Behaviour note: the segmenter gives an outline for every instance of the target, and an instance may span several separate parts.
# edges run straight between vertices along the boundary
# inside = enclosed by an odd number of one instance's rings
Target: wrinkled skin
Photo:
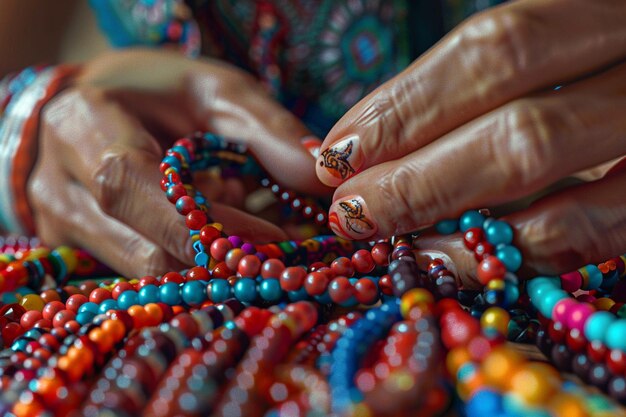
[[[29,180],[28,193],[38,233],[47,245],[69,244],[84,248],[125,276],[138,276],[161,273],[193,264],[193,254],[184,220],[167,200],[158,185],[162,176],[158,169],[164,151],[178,138],[198,130],[209,131],[244,140],[271,174],[285,186],[315,194],[322,194],[328,191],[315,177],[313,156],[300,144],[300,138],[310,134],[300,122],[273,100],[253,78],[240,70],[219,62],[188,60],[174,52],[135,50],[107,54],[86,64],[73,84],[47,104],[41,116],[38,159]],[[288,237],[279,227],[239,210],[245,194],[242,182],[200,177],[195,184],[213,201],[212,216],[225,225],[225,231],[256,241],[284,240]]]
[[[516,245],[521,248],[529,272],[557,273],[626,253],[626,172],[623,161],[626,150],[626,2],[619,0],[519,0],[498,7],[470,18],[395,78],[384,84],[356,105],[334,127],[325,140],[321,152],[348,137],[357,137],[360,154],[353,156],[356,174],[345,179],[329,176],[319,159],[316,166],[319,178],[328,185],[337,187],[333,200],[338,203],[350,196],[361,196],[375,225],[371,238],[384,237],[424,228],[443,218],[452,218],[469,209],[507,204],[536,193],[565,178],[576,177],[585,182],[544,193],[535,203],[510,212],[505,218],[516,228]],[[476,268],[474,258],[464,247],[459,235],[448,237],[423,237],[421,246],[445,250],[456,262],[457,269],[467,272]]]

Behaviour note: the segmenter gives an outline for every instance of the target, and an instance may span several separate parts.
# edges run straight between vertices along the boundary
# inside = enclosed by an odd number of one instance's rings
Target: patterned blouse
[[[195,0],[90,0],[101,27],[115,47],[175,45],[191,56],[206,55],[229,61],[255,74],[282,103],[305,122],[314,133],[322,137],[345,112],[369,92],[404,68],[414,59],[431,46],[447,31],[470,14],[503,1],[497,0]]]

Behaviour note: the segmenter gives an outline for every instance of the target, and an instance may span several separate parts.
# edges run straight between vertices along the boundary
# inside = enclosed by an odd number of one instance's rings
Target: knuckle
[[[156,276],[162,274],[167,271],[166,260],[166,254],[159,246],[146,242],[138,236],[136,236],[128,241],[126,245],[126,252],[135,255],[125,258],[131,261],[127,268],[134,274],[154,275]],[[141,269],[140,271],[136,270],[138,265]]]
[[[123,200],[121,196],[127,185],[130,174],[132,164],[133,164],[130,152],[120,152],[112,149],[104,152],[91,174],[92,192],[96,201],[104,213],[115,217],[123,208],[120,204]]]

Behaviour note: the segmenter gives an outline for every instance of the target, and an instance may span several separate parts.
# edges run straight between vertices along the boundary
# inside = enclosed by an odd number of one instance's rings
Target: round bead
[[[610,349],[619,349],[626,352],[626,337],[623,336],[626,335],[626,320],[620,319],[612,322],[607,328],[605,338],[605,342],[606,346]]]
[[[112,299],[107,299],[109,300],[104,300],[101,304],[100,302],[99,310],[99,314],[103,314],[110,310],[117,310],[118,306],[117,301]]]
[[[435,226],[437,233],[444,235],[454,234],[458,229],[459,225],[459,221],[455,219],[448,219],[437,222]]]
[[[280,274],[280,280],[281,288],[286,291],[297,291],[302,288],[307,274],[305,269],[300,267],[288,267]]]
[[[272,302],[276,302],[282,299],[283,293],[282,289],[281,289],[279,280],[274,278],[265,278],[259,285],[259,291],[261,298],[267,301]]]
[[[117,300],[118,305],[120,309],[127,309],[132,306],[139,304],[138,293],[133,290],[127,290],[120,294]]]
[[[221,279],[214,279],[209,282],[207,289],[207,293],[212,301],[216,303],[224,301],[231,297],[231,287],[229,283],[225,280]]]
[[[514,395],[531,405],[539,405],[544,403],[553,396],[560,383],[558,373],[550,366],[544,363],[534,362],[530,362],[519,368],[511,377],[511,386]]]
[[[608,312],[604,311],[596,311],[590,316],[585,324],[584,330],[584,334],[588,341],[599,341],[604,342],[606,333],[609,327],[616,319],[614,315]]]
[[[480,322],[483,329],[495,329],[501,334],[505,336],[507,335],[510,318],[509,313],[505,310],[501,308],[497,307],[490,307],[485,311],[481,317]]]
[[[90,293],[89,297],[89,301],[94,303],[99,304],[105,300],[107,299],[111,299],[112,298],[111,291],[108,290],[104,288],[96,288]]]
[[[552,312],[551,319],[556,322],[567,323],[568,318],[570,313],[570,308],[577,305],[579,303],[573,299],[568,297],[561,300],[556,303]]]
[[[60,301],[54,301],[48,302],[45,306],[42,311],[42,315],[44,319],[51,320],[53,320],[53,318],[56,314],[56,313],[65,309],[65,304]]]
[[[187,227],[191,230],[200,230],[203,226],[207,224],[208,219],[206,214],[201,210],[196,209],[189,212],[186,216],[186,223]]]
[[[413,288],[406,292],[402,297],[400,303],[400,311],[402,315],[405,319],[409,317],[409,314],[412,309],[417,306],[428,309],[431,309],[434,303],[434,298],[430,291],[422,288]]]
[[[513,230],[511,226],[507,223],[503,221],[495,220],[489,223],[485,230],[485,237],[488,242],[495,246],[502,244],[509,245],[513,242]]]
[[[564,298],[569,297],[568,293],[562,290],[558,289],[551,289],[546,291],[542,298],[538,302],[538,308],[541,314],[547,317],[551,317],[552,311],[557,302]]]
[[[498,246],[496,250],[496,257],[501,260],[506,267],[507,271],[514,272],[518,271],[522,264],[522,256],[520,251],[516,247],[509,245],[505,245],[501,246]]]
[[[371,305],[377,302],[379,297],[378,294],[378,288],[372,279],[366,278],[360,278],[354,286],[355,290],[355,296],[358,302],[365,305]]]
[[[211,257],[218,261],[224,261],[225,257],[229,250],[231,250],[233,246],[229,240],[225,238],[218,238],[211,243],[210,250]]]
[[[351,259],[352,264],[357,272],[364,274],[370,273],[375,267],[375,263],[371,253],[372,252],[362,249],[354,253]]]
[[[506,273],[506,269],[504,264],[495,256],[488,256],[479,263],[477,271],[478,280],[484,285],[487,285],[491,280],[496,279],[503,279]]]
[[[74,311],[72,312],[77,313],[81,305],[87,302],[88,302],[88,298],[84,295],[80,294],[75,294],[71,296],[70,296],[66,302],[66,308],[69,310]]]
[[[200,230],[199,238],[200,236],[200,242],[204,245],[208,247],[217,239],[221,237],[221,231],[210,225],[204,225]]]
[[[475,210],[471,210],[466,212],[462,214],[459,220],[459,229],[464,233],[469,229],[475,227],[482,227],[485,220],[485,216]]]
[[[285,267],[284,263],[278,259],[269,259],[264,261],[261,267],[261,276],[266,279],[269,278],[279,278],[281,273],[284,271]]]
[[[181,305],[182,299],[180,293],[179,284],[172,282],[167,283],[163,284],[159,287],[159,297],[160,301],[168,305],[172,306]]]
[[[205,301],[206,301],[206,285],[199,281],[190,281],[183,284],[181,293],[183,301],[188,305],[193,306],[198,305]]]
[[[35,294],[25,294],[20,301],[20,305],[27,310],[31,310],[42,311],[44,307],[45,303],[39,295]]]
[[[237,272],[243,277],[253,278],[257,276],[260,272],[261,262],[257,256],[253,255],[245,255],[240,260],[237,268]]]
[[[569,316],[567,319],[567,324],[570,329],[577,329],[581,332],[583,332],[585,323],[595,310],[590,304],[582,303],[578,303],[572,306],[568,310]]]
[[[354,287],[346,277],[335,277],[328,285],[328,293],[330,297],[335,303],[340,304],[348,301],[354,294]]]
[[[257,296],[256,285],[255,279],[247,278],[240,278],[235,284],[233,290],[235,297],[239,300],[243,302],[251,303],[255,301]],[[252,254],[248,256],[253,256]]]
[[[151,303],[155,303],[159,301],[159,288],[155,285],[149,284],[140,288],[138,292],[138,298],[139,304],[144,305]]]

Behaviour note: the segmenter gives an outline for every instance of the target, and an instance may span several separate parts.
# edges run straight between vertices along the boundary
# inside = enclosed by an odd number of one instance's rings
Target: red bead
[[[42,318],[35,323],[33,327],[36,328],[46,329],[50,329],[54,326],[52,326],[52,322],[50,320],[44,319]]]
[[[225,258],[225,262],[228,267],[233,271],[237,271],[239,265],[239,261],[245,256],[246,256],[246,252],[240,248],[233,248],[227,252]]]
[[[313,272],[317,271],[321,268],[327,268],[328,266],[326,263],[322,262],[315,262],[308,266],[308,272]]]
[[[593,362],[598,363],[604,362],[605,358],[607,355],[609,350],[603,343],[598,340],[595,340],[587,344],[587,354]]]
[[[181,184],[176,184],[169,187],[168,188],[166,192],[166,196],[169,201],[173,204],[175,204],[178,199],[186,195],[187,195],[187,191],[183,185]]]
[[[606,364],[609,369],[613,375],[621,375],[626,369],[626,353],[619,349],[611,349],[606,357]]]
[[[354,274],[354,268],[350,259],[346,257],[338,257],[331,263],[330,267],[333,272],[335,276],[339,276],[352,277]]]
[[[108,290],[104,288],[97,288],[90,293],[89,297],[89,301],[94,303],[99,304],[105,300],[110,299],[112,298],[111,291]]]
[[[307,274],[304,281],[304,285],[305,289],[309,295],[313,296],[322,295],[326,290],[329,284],[329,279],[327,275],[321,272],[312,272]],[[293,290],[300,289],[297,288]]]
[[[53,320],[53,317],[60,311],[65,310],[65,304],[60,301],[51,301],[45,305],[42,311],[42,315],[44,319],[51,320]]]
[[[137,285],[138,289],[140,289],[145,286],[148,285],[159,285],[159,282],[157,278],[153,276],[147,275],[142,277],[139,281]]]
[[[374,303],[378,300],[378,290],[377,286],[371,279],[367,278],[361,278],[356,282],[354,286],[355,290],[355,297],[360,304],[370,305]]]
[[[350,282],[347,277],[340,276],[333,279],[328,286],[328,292],[331,299],[336,303],[342,303],[348,300],[353,296],[355,291],[353,286]]]
[[[255,278],[259,273],[261,266],[261,262],[257,256],[253,255],[246,255],[240,260],[238,265],[237,272],[243,277],[248,277]]]
[[[227,253],[232,249],[232,245],[230,241],[226,238],[218,238],[211,243],[210,247],[210,251],[211,257],[218,261],[223,261]]]
[[[170,184],[170,183],[167,177],[163,177],[160,182],[160,186],[161,190],[165,192],[168,188]]]
[[[185,278],[179,273],[174,271],[170,271],[162,276],[161,281],[162,285],[163,284],[171,282],[178,284],[181,284],[185,282]]]
[[[486,285],[493,279],[503,279],[506,272],[506,268],[502,261],[495,256],[488,256],[479,263],[477,271],[478,279],[481,284]]]
[[[63,327],[68,321],[73,320],[75,319],[76,315],[73,311],[69,310],[65,309],[67,310],[62,310],[56,313],[52,321],[54,327]]]
[[[478,243],[474,249],[474,253],[475,257],[478,262],[482,261],[485,257],[493,254],[495,250],[495,247],[490,243],[486,241],[485,241]]]
[[[189,229],[194,230],[201,230],[202,227],[207,224],[208,219],[206,214],[202,211],[197,209],[188,213],[186,217],[186,224]]]
[[[226,279],[230,277],[233,273],[233,271],[229,268],[228,267],[225,262],[219,262],[214,268],[211,273],[212,278],[222,279]]]
[[[184,195],[177,200],[175,204],[176,209],[178,213],[185,216],[197,208],[196,202],[194,200],[192,196]]]
[[[468,344],[470,340],[480,333],[480,323],[467,313],[459,309],[455,309],[442,314],[440,319],[441,327],[441,339],[446,348],[451,349],[458,346],[463,346]]]
[[[281,260],[277,259],[266,259],[261,266],[261,275],[264,279],[271,278],[278,278],[282,272],[285,268],[284,264]]]
[[[2,330],[2,337],[5,346],[9,346],[14,340],[24,332],[23,328],[19,324],[14,322],[10,322],[5,325]]]
[[[186,276],[187,281],[194,281],[198,280],[207,281],[210,279],[210,275],[207,269],[203,267],[199,266],[198,266],[191,268],[187,271]]]
[[[130,290],[134,290],[134,289],[133,285],[127,282],[120,282],[116,284],[115,285],[111,292],[112,298],[116,300],[123,292]]]
[[[476,362],[482,362],[486,356],[490,353],[492,349],[492,345],[490,341],[485,337],[480,335],[471,339],[468,345],[468,349],[471,359]]]
[[[204,246],[209,246],[217,239],[221,236],[221,231],[210,225],[206,225],[201,228],[199,233],[200,241]]]
[[[360,249],[354,253],[351,259],[352,264],[357,272],[364,274],[369,273],[375,268],[375,263],[372,256],[371,252],[364,249]]]
[[[466,247],[470,250],[474,250],[478,244],[484,240],[484,234],[482,228],[474,227],[467,230],[464,235],[464,242]]]
[[[88,298],[81,294],[75,294],[70,297],[70,299],[69,297],[65,303],[65,308],[75,313],[78,313],[78,309],[89,300]]]
[[[281,274],[279,279],[280,283],[282,289],[286,291],[296,291],[303,287],[302,286],[305,280],[307,274],[304,268],[298,267],[287,267]]]
[[[389,258],[392,251],[391,245],[385,242],[381,242],[375,244],[372,249],[371,252],[372,257],[375,263],[380,266],[387,266],[389,263]]]
[[[562,322],[552,322],[548,328],[548,332],[551,339],[556,343],[562,343],[564,340],[567,333],[567,330]]]
[[[20,319],[20,324],[26,331],[34,326],[36,322],[43,318],[42,312],[35,310],[31,310],[23,314]]]
[[[567,345],[572,351],[577,352],[582,352],[586,347],[587,343],[586,339],[579,329],[574,328],[568,331],[566,335],[566,341]]]
[[[188,313],[184,312],[177,315],[170,321],[171,325],[181,331],[190,339],[196,337],[198,332],[198,325],[195,319]]]
[[[393,295],[393,283],[390,276],[386,274],[379,279],[379,283],[378,283],[381,293],[388,296]]]

